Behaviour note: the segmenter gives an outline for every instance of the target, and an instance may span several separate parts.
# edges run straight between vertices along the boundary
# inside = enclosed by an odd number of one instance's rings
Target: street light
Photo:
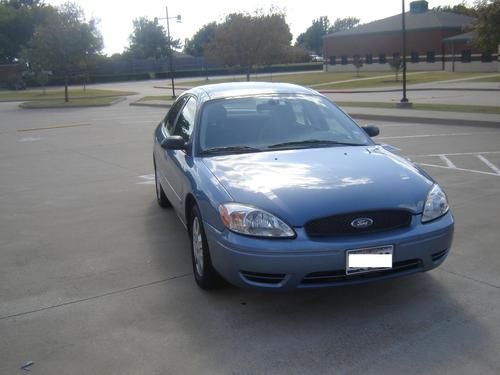
[[[172,91],[172,98],[176,98],[175,91],[174,76],[173,57],[173,53],[170,33],[169,24],[169,20],[172,19],[176,19],[177,23],[181,23],[182,19],[180,14],[176,16],[169,17],[168,8],[168,6],[166,6],[166,17],[164,18],[155,18],[155,20],[166,20],[167,22],[167,34],[169,50],[169,63],[171,79]]]
[[[402,33],[403,65],[403,98],[401,99],[401,103],[408,103],[408,99],[406,95],[406,71],[407,67],[406,62],[406,33],[405,12],[405,0],[402,0]]]

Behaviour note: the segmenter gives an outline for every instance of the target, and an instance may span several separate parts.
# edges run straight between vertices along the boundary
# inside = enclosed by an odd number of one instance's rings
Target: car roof
[[[189,90],[188,93],[192,93],[198,96],[201,101],[229,98],[258,95],[281,95],[285,94],[300,95],[321,95],[313,90],[297,85],[285,83],[259,82],[235,82],[233,83],[224,83],[199,86]]]

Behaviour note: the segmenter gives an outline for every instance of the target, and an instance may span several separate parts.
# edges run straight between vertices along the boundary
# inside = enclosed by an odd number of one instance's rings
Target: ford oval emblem
[[[358,229],[362,229],[367,228],[373,225],[373,221],[371,218],[361,217],[362,218],[357,218],[352,221],[351,224],[352,227]]]

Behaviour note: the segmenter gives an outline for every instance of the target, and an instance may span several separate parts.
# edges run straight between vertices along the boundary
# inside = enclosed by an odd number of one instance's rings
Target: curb
[[[404,116],[384,115],[359,114],[347,112],[352,118],[359,120],[387,121],[392,122],[414,123],[423,124],[451,125],[456,126],[473,126],[491,128],[496,128],[500,127],[500,122],[471,120],[455,119],[433,118]]]
[[[111,106],[120,102],[124,101],[128,98],[124,96],[125,97],[118,97],[109,103],[94,104],[86,105],[70,105],[72,104],[66,105],[57,105],[45,107],[34,107],[26,106],[30,103],[35,102],[41,102],[39,101],[31,101],[23,102],[19,104],[19,108],[33,110],[57,109],[72,108],[83,108],[102,107]]]
[[[477,92],[500,92],[500,88],[498,89],[486,88],[482,89],[468,88],[408,88],[406,92],[417,91],[458,91],[462,92],[466,91]],[[340,90],[315,90],[319,92],[319,93],[326,94],[336,93],[341,94],[357,94],[376,93],[397,92],[401,92],[403,89],[390,89],[382,90],[384,89],[376,90],[344,90],[338,89]]]
[[[164,108],[170,108],[171,106],[171,104],[159,104],[144,102],[132,102],[128,104],[131,106],[140,106],[147,107]]]

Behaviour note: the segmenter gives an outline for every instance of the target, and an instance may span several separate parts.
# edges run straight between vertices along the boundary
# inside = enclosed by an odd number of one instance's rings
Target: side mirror
[[[370,137],[374,137],[380,134],[380,131],[378,127],[376,126],[370,125],[366,125],[368,126],[363,126],[362,128]]]
[[[186,150],[186,143],[182,137],[180,136],[168,136],[161,142],[161,146],[163,149],[170,150]]]

